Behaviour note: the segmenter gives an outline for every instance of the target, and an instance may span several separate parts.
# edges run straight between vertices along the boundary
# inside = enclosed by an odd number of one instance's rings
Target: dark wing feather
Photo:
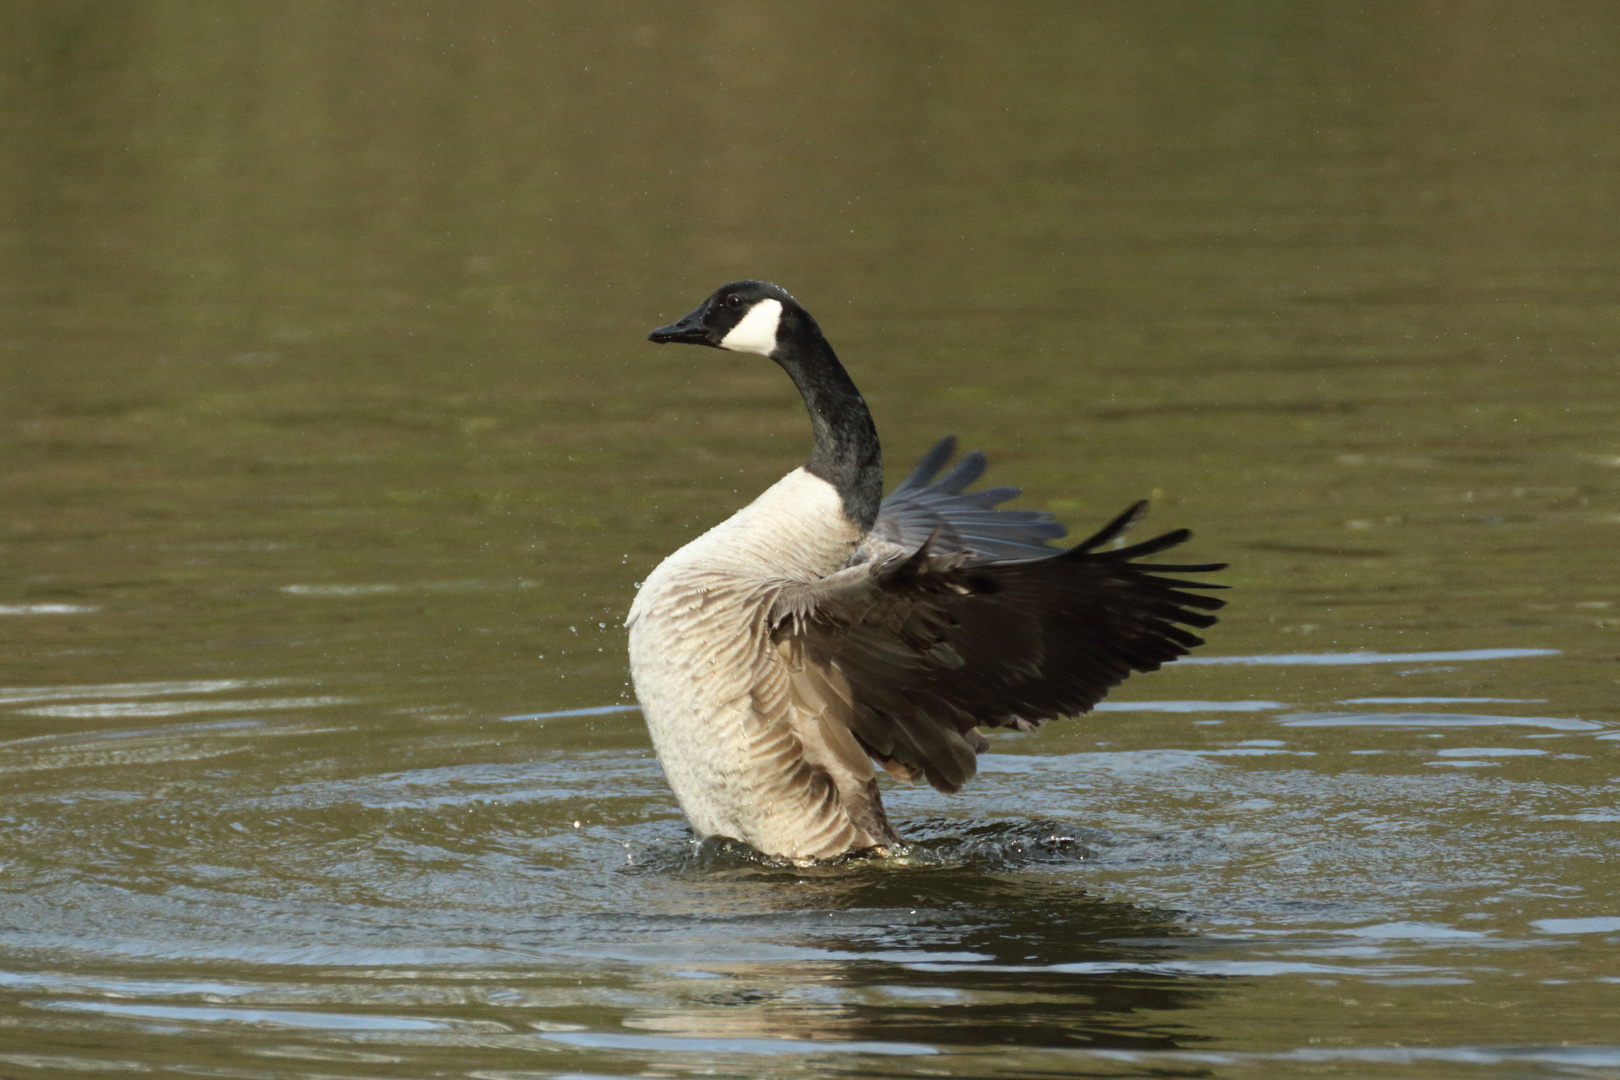
[[[1187,628],[1208,628],[1225,602],[1190,590],[1223,586],[1159,575],[1211,572],[1225,564],[1147,564],[1133,561],[1177,545],[1191,534],[1180,529],[1132,546],[1098,551],[1143,514],[1140,502],[1088,540],[1065,551],[1045,549],[1042,557],[988,562],[969,549],[941,550],[936,533],[911,552],[883,555],[814,583],[783,586],[771,611],[777,635],[802,635],[808,659],[834,667],[848,680],[855,707],[851,727],[873,756],[919,771],[940,791],[955,791],[976,772],[976,754],[986,746],[976,726],[1032,728],[1047,720],[1086,712],[1132,672],[1154,670],[1203,642]]]
[[[932,538],[936,552],[965,551],[975,563],[1046,556],[1054,552],[1047,542],[1065,536],[1068,530],[1047,512],[1025,510],[1007,511],[994,508],[1021,493],[1018,487],[1002,486],[965,494],[963,489],[980,478],[986,469],[985,456],[974,450],[944,476],[934,480],[955,451],[955,436],[947,436],[926,453],[909,475],[882,501],[872,537],[913,551]]]

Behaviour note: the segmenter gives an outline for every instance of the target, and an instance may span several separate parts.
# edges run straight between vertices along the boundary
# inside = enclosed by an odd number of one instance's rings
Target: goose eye
[[[740,296],[736,294],[732,294],[727,297],[725,301],[728,307],[735,308],[740,307],[742,301]]]

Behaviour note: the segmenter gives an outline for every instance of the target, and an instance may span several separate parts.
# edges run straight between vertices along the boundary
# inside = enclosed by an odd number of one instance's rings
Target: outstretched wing
[[[1053,553],[1047,542],[1065,536],[1068,530],[1045,511],[995,509],[999,504],[1020,495],[1019,487],[1000,486],[966,494],[962,490],[979,479],[987,468],[983,453],[972,451],[943,477],[934,479],[952,456],[957,442],[954,436],[946,436],[924,456],[909,475],[882,501],[877,520],[862,551],[862,558],[874,558],[889,544],[913,551],[931,538],[935,552],[970,551],[974,562],[1029,558]]]
[[[1083,543],[1059,552],[1041,545],[1039,556],[989,561],[980,549],[942,543],[943,526],[909,553],[891,548],[815,583],[783,583],[768,616],[777,639],[798,638],[808,661],[835,669],[849,684],[854,709],[850,727],[865,748],[884,766],[902,775],[924,775],[935,788],[952,793],[976,773],[976,754],[987,747],[976,726],[1032,728],[1047,720],[1086,712],[1132,672],[1153,670],[1203,642],[1187,628],[1208,628],[1225,602],[1193,591],[1223,586],[1163,575],[1218,571],[1224,563],[1172,565],[1135,561],[1185,542],[1190,532],[1177,530],[1129,547],[1101,550],[1144,513],[1146,504],[1139,502]],[[1030,544],[993,535],[997,542]]]

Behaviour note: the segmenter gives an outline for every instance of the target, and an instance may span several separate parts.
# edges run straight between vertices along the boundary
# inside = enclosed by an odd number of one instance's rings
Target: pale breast
[[[847,818],[827,813],[828,791],[819,790],[796,727],[792,697],[778,692],[783,682],[782,659],[772,642],[766,616],[773,594],[786,581],[814,581],[844,566],[860,537],[860,528],[846,518],[832,486],[800,469],[788,475],[743,510],[671,555],[646,579],[632,607],[629,620],[632,677],[660,761],[684,811],[698,834],[730,836],[777,853],[827,845],[830,838],[782,835],[848,828]]]

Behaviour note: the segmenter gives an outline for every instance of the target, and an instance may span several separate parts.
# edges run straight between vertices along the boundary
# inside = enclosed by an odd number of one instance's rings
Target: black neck
[[[883,482],[881,450],[874,422],[862,396],[812,319],[802,312],[795,312],[797,327],[785,327],[774,359],[789,374],[808,408],[815,444],[805,469],[832,484],[839,493],[845,515],[865,529],[871,528],[877,516]]]

